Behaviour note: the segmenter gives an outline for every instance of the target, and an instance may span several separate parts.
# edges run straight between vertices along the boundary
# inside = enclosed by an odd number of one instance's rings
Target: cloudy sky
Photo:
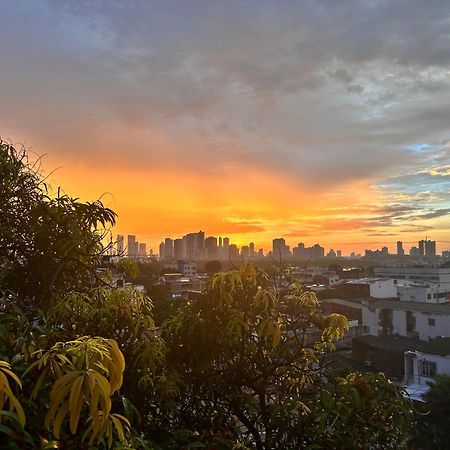
[[[197,0],[126,1],[0,0],[0,136],[45,155],[44,168],[53,172],[52,181],[73,195],[90,200],[100,197],[120,214],[116,232],[135,233],[155,248],[160,239],[202,229],[209,235],[229,235],[240,244],[253,240],[257,246],[268,247],[273,236],[285,236],[290,245],[320,243],[347,251],[388,245],[393,252],[396,239],[411,243],[427,236],[439,241],[439,250],[450,248],[450,2],[446,0],[327,0],[269,1]]]

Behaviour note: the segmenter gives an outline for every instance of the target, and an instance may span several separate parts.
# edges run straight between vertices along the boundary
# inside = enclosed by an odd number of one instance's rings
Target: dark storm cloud
[[[448,139],[450,110],[450,3],[446,1],[393,0],[379,1],[228,1],[38,1],[2,2],[0,51],[2,55],[0,122],[8,129],[53,140],[62,151],[81,158],[95,149],[102,161],[109,153],[127,165],[151,165],[165,157],[188,170],[223,170],[230,167],[260,166],[325,191],[353,180],[389,180],[401,187],[413,181],[425,192],[436,176],[418,172],[426,166],[422,155],[407,150],[410,145]],[[407,167],[416,172],[391,180],[392,175]],[[393,221],[389,214],[379,222]]]

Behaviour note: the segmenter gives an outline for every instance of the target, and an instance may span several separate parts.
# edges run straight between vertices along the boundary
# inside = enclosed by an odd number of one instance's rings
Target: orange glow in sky
[[[0,136],[45,155],[43,166],[55,185],[84,200],[101,199],[119,215],[113,234],[134,234],[156,252],[162,239],[202,230],[209,236],[228,236],[238,245],[252,243],[269,251],[273,237],[284,237],[291,248],[301,242],[342,250],[345,254],[388,246],[394,252],[397,239],[403,241],[405,250],[425,236],[437,241],[438,251],[450,248],[450,85],[448,53],[448,7],[443,2],[430,8],[426,1],[412,9],[393,2],[286,2],[281,5],[270,2],[179,1],[169,2],[127,2],[111,0],[100,8],[93,2],[6,2],[0,15]]]

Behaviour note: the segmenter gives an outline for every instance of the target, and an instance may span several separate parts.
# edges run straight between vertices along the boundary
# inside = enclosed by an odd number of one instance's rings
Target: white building
[[[392,279],[374,278],[362,278],[358,279],[348,280],[344,285],[346,291],[354,297],[366,298],[369,297],[381,299],[392,298],[397,298],[397,289],[396,285]]]
[[[422,281],[421,282],[417,281],[399,280],[397,286],[397,292],[398,296],[401,301],[407,301],[429,303],[447,303],[449,300],[449,294],[444,291],[440,284],[431,283]]]
[[[362,321],[369,334],[374,336],[393,335],[397,335],[409,337],[415,337],[426,341],[430,339],[443,336],[450,337],[450,304],[434,304],[381,299],[379,300],[363,301],[362,306]]]
[[[408,393],[413,400],[423,401],[422,396],[429,388],[429,383],[434,381],[437,375],[450,374],[450,339],[446,338],[432,340],[419,350],[404,352],[404,361],[405,373],[403,383]]]
[[[450,293],[450,268],[428,267],[374,267],[374,275],[385,278],[392,278],[396,283],[400,284],[401,280],[406,280],[432,283],[439,285],[443,292]]]

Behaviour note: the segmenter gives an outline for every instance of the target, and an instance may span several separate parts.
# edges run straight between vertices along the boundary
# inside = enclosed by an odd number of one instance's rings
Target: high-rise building
[[[425,256],[428,258],[435,258],[436,256],[436,243],[435,241],[427,240],[425,242]]]
[[[205,255],[205,234],[203,231],[199,231],[196,235],[196,259],[204,259]]]
[[[296,258],[307,260],[311,259],[316,260],[324,257],[325,253],[324,248],[317,244],[311,247],[305,247],[305,243],[298,243],[297,247],[293,248],[293,253]]]
[[[249,254],[250,258],[253,258],[255,255],[255,247],[253,242],[250,242],[249,247]]]
[[[132,258],[138,256],[138,248],[139,244],[136,240],[136,236],[134,235],[129,235],[128,234],[127,239],[128,256]]]
[[[403,245],[402,241],[397,241],[397,255],[400,256],[404,256],[404,252]]]
[[[169,238],[165,238],[164,245],[164,249],[165,259],[173,258],[174,256],[174,243],[173,239]]]
[[[340,257],[338,258],[342,257],[342,251],[341,250],[337,250],[336,253],[337,257]]]
[[[159,258],[160,260],[164,260],[165,258],[165,246],[164,242],[161,242],[159,246]]]
[[[118,233],[116,242],[117,251],[117,255],[119,255],[119,256],[124,254],[124,236]]]
[[[205,258],[208,259],[212,259],[217,258],[218,254],[217,238],[213,236],[212,236],[205,238],[205,244],[204,242],[205,248]]]
[[[410,256],[414,256],[416,257],[420,256],[420,251],[418,247],[413,246],[413,247],[410,248]]]
[[[238,258],[239,256],[239,250],[236,244],[230,244],[229,247],[229,258]]]
[[[174,253],[174,258],[178,260],[179,259],[181,259],[185,257],[185,240],[184,238],[182,239],[175,239],[173,243]]]
[[[250,251],[249,246],[243,246],[241,247],[241,251],[240,253],[242,258],[248,259],[250,255]]]
[[[139,243],[138,251],[138,255],[141,256],[147,256],[146,245],[146,243]]]
[[[274,240],[273,238],[272,255],[275,258],[287,259],[290,255],[290,253],[289,246],[286,245],[285,240],[284,238],[275,238]]]
[[[223,243],[222,245],[222,237],[219,237],[218,240],[218,246],[221,247],[222,247]]]
[[[205,248],[204,246],[205,242],[204,233],[202,230],[197,233],[190,233],[185,236],[186,242],[186,257],[193,260],[197,260],[204,259]]]
[[[418,243],[419,251],[419,256],[425,256],[425,242],[424,240],[420,240]]]
[[[223,245],[224,247],[228,247],[230,245],[229,243],[229,239],[228,237],[224,237],[223,240]]]

